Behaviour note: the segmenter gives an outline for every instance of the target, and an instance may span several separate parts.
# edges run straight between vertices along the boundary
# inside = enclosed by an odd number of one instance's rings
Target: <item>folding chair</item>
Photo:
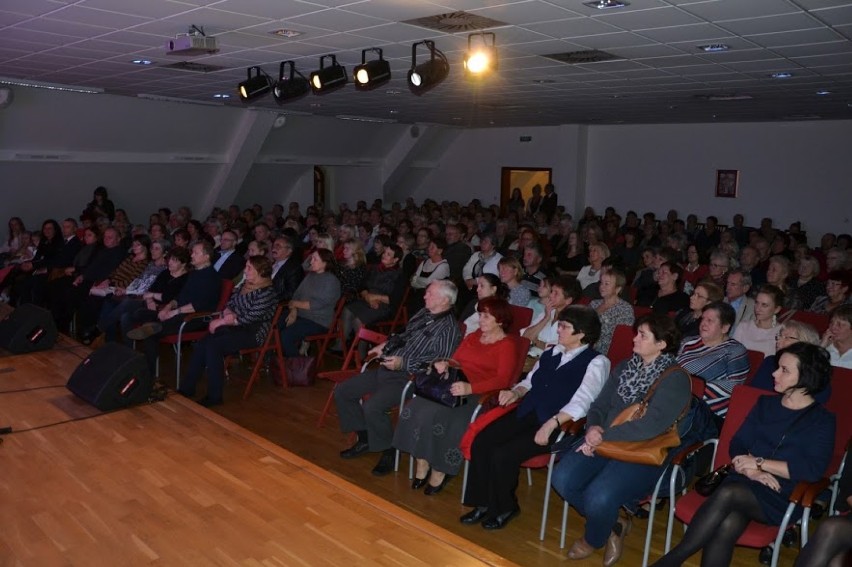
[[[161,337],[159,343],[172,345],[176,354],[176,388],[180,389],[180,380],[182,352],[181,347],[184,342],[191,342],[199,340],[206,336],[208,333],[207,327],[193,331],[183,332],[188,322],[212,315],[208,312],[196,312],[186,316],[180,326],[177,334],[168,335]],[[234,287],[232,280],[222,280],[221,285],[219,301],[216,308],[216,312],[224,311]],[[159,376],[159,357],[157,358],[156,375]]]
[[[632,356],[633,352],[633,338],[634,334],[632,326],[628,325],[616,325],[607,355],[611,362],[613,368],[620,362]]]
[[[342,297],[337,302],[333,318],[332,323],[327,332],[307,336],[303,340],[309,343],[314,342],[319,342],[317,358],[317,367],[322,368],[324,357],[327,351],[330,341],[335,339],[339,340],[343,351],[346,351],[345,340],[342,327],[342,312],[346,302],[346,298]]]
[[[284,303],[279,303],[270,323],[270,329],[266,336],[265,340],[261,346],[242,349],[238,353],[239,357],[257,354],[257,359],[254,365],[243,395],[244,400],[248,398],[252,387],[259,375],[262,366],[268,352],[273,351],[276,357],[276,361],[281,375],[282,384],[284,388],[288,387],[286,372],[278,325],[281,315],[286,306]],[[232,356],[225,357],[225,367],[227,372],[229,362]]]
[[[411,288],[411,285],[406,285],[404,292],[392,319],[375,323],[371,325],[380,331],[387,330],[387,334],[393,334],[397,327],[403,327],[408,323],[409,315],[407,308],[407,303]]]
[[[362,362],[359,352],[359,347],[362,341],[375,345],[381,344],[387,340],[387,335],[370,330],[365,327],[361,327],[351,345],[340,369],[335,371],[327,371],[318,373],[317,377],[331,381],[334,385],[328,397],[317,423],[317,427],[321,428],[333,402],[334,395],[334,391],[339,384],[358,374],[363,371]]]

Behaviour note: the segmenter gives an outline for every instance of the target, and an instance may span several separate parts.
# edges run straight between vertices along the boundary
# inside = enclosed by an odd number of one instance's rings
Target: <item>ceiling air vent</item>
[[[183,71],[202,73],[207,73],[225,70],[227,67],[193,62],[182,61],[182,62],[159,66],[159,68],[172,69]]]
[[[449,33],[463,32],[476,30],[480,30],[508,25],[507,23],[482,16],[472,14],[462,11],[453,12],[424,17],[408,20],[404,20],[403,23],[438,31]]]
[[[617,56],[600,50],[586,50],[584,51],[565,52],[563,53],[545,54],[544,57],[556,60],[564,63],[573,64],[582,64],[602,62],[621,58]]]

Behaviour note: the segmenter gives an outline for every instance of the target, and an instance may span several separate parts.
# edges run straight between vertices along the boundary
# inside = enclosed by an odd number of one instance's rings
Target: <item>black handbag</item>
[[[431,364],[428,371],[416,373],[414,380],[416,396],[425,398],[448,407],[455,408],[467,402],[466,396],[454,396],[450,391],[452,384],[459,381],[468,382],[461,370],[457,361],[447,360],[449,365],[446,372],[439,374]]]
[[[299,356],[295,357],[288,357],[284,359],[288,386],[305,387],[313,386],[317,375],[317,358],[310,356]]]
[[[696,492],[702,496],[709,497],[724,480],[728,476],[732,466],[727,464],[699,478],[696,482],[694,487]]]

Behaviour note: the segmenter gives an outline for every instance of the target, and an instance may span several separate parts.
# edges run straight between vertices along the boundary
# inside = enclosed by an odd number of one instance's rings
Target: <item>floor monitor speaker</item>
[[[107,411],[147,402],[153,388],[153,378],[150,373],[144,356],[130,348],[116,343],[108,343],[92,353],[80,363],[71,376],[66,386],[73,393],[103,411]]]
[[[17,308],[0,321],[0,348],[8,350],[15,354],[23,354],[52,348],[58,337],[58,331],[50,312],[33,304],[24,304]]]

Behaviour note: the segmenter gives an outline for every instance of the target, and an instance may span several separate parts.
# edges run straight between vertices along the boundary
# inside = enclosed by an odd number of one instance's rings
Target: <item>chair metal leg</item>
[[[469,465],[469,461],[465,459],[463,477],[462,481],[461,498],[461,503],[464,503],[468,479]]]
[[[555,454],[551,454],[547,469],[547,478],[545,487],[545,491],[540,528],[540,541],[544,541],[547,520],[549,503],[551,488],[552,473],[555,462]]]
[[[527,475],[528,485],[531,486],[532,486],[532,479],[531,470],[532,469],[528,468],[525,470],[527,471]]]
[[[329,412],[331,405],[333,401],[334,391],[337,385],[336,382],[333,386],[332,391],[330,392],[325,405],[321,413],[317,423],[317,428],[321,428],[323,425],[325,419]]]
[[[647,567],[650,551],[650,547],[653,530],[653,525],[656,509],[656,505],[665,471],[659,477],[654,490],[651,496],[649,516],[647,524],[642,567]]]
[[[569,504],[565,501],[563,501],[563,510],[561,527],[560,544],[560,549],[565,549],[565,544],[567,529],[567,520],[569,508]]]

